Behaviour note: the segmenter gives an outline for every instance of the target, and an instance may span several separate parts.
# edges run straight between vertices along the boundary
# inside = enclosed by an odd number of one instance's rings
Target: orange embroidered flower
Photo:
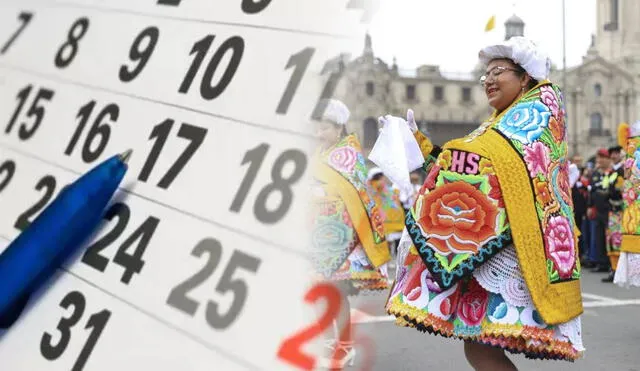
[[[498,210],[486,195],[473,186],[463,181],[457,181],[442,185],[426,195],[423,201],[424,205],[420,219],[420,224],[425,233],[429,237],[428,244],[440,253],[446,256],[452,253],[477,253],[480,247],[494,237]]]
[[[549,120],[549,127],[554,138],[557,142],[562,142],[564,138],[565,134],[564,120],[561,115],[560,120],[556,120],[556,118],[552,116],[551,116]]]
[[[504,208],[505,204],[502,195],[501,190],[497,176],[493,175],[489,175],[489,184],[491,188],[490,192],[489,193],[489,197],[493,199],[498,201],[498,206]]]
[[[373,227],[375,232],[377,232],[380,236],[384,236],[385,235],[384,230],[384,217],[382,212],[378,205],[377,205],[372,208],[371,213],[372,223],[372,227]]]
[[[553,199],[549,191],[548,184],[546,181],[540,181],[538,178],[534,179],[534,187],[536,195],[539,201],[544,205],[551,203]]]

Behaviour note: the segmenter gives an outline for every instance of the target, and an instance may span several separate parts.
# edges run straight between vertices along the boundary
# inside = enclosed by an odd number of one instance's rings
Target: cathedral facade
[[[388,114],[404,117],[408,108],[413,109],[420,128],[428,133],[435,143],[442,144],[448,140],[465,135],[474,129],[491,113],[483,88],[479,83],[479,77],[484,73],[484,66],[479,66],[472,72],[460,74],[443,73],[436,65],[421,65],[413,71],[400,71],[394,60],[391,65],[375,56],[371,38],[367,35],[362,55],[343,65],[341,80],[336,91],[336,97],[345,102],[351,111],[349,130],[357,133],[366,152],[370,150],[378,135],[377,116]],[[551,80],[562,87],[564,94],[568,120],[569,155],[577,154],[586,158],[591,157],[597,147],[607,147],[616,144],[617,125],[621,122],[632,122],[640,119],[640,112],[634,83],[640,79],[640,23],[636,19],[640,11],[640,0],[597,0],[597,29],[590,46],[580,65],[567,69],[565,75],[562,70],[552,69]],[[524,35],[524,22],[514,15],[505,22],[505,39]],[[566,79],[566,87],[561,85]]]

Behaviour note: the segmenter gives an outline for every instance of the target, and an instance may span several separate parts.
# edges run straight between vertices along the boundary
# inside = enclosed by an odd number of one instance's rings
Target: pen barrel
[[[54,274],[56,269],[64,263],[79,247],[84,245],[102,219],[104,210],[126,172],[126,165],[120,162],[115,157],[99,165],[62,191],[54,200],[7,248],[0,256],[0,316],[4,315],[18,301],[29,295]]]

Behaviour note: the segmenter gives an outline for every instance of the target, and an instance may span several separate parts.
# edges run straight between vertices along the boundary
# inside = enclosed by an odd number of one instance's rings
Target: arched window
[[[363,125],[364,125],[363,129],[364,133],[363,143],[362,143],[365,148],[372,148],[377,138],[378,134],[378,122],[374,117],[370,117],[365,119]]]
[[[590,119],[590,134],[593,135],[601,135],[602,131],[602,115],[598,112],[596,112],[591,114]]]
[[[602,86],[598,83],[597,82],[594,86],[594,93],[596,97],[600,97],[602,94]]]
[[[374,94],[374,84],[372,81],[368,81],[367,83],[366,81],[366,94],[369,96],[373,96]]]

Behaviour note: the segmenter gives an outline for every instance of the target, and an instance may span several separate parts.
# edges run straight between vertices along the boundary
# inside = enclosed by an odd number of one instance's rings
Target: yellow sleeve
[[[432,151],[434,147],[432,143],[423,133],[418,130],[413,134],[415,138],[418,143],[424,158],[426,159],[430,156]]]

